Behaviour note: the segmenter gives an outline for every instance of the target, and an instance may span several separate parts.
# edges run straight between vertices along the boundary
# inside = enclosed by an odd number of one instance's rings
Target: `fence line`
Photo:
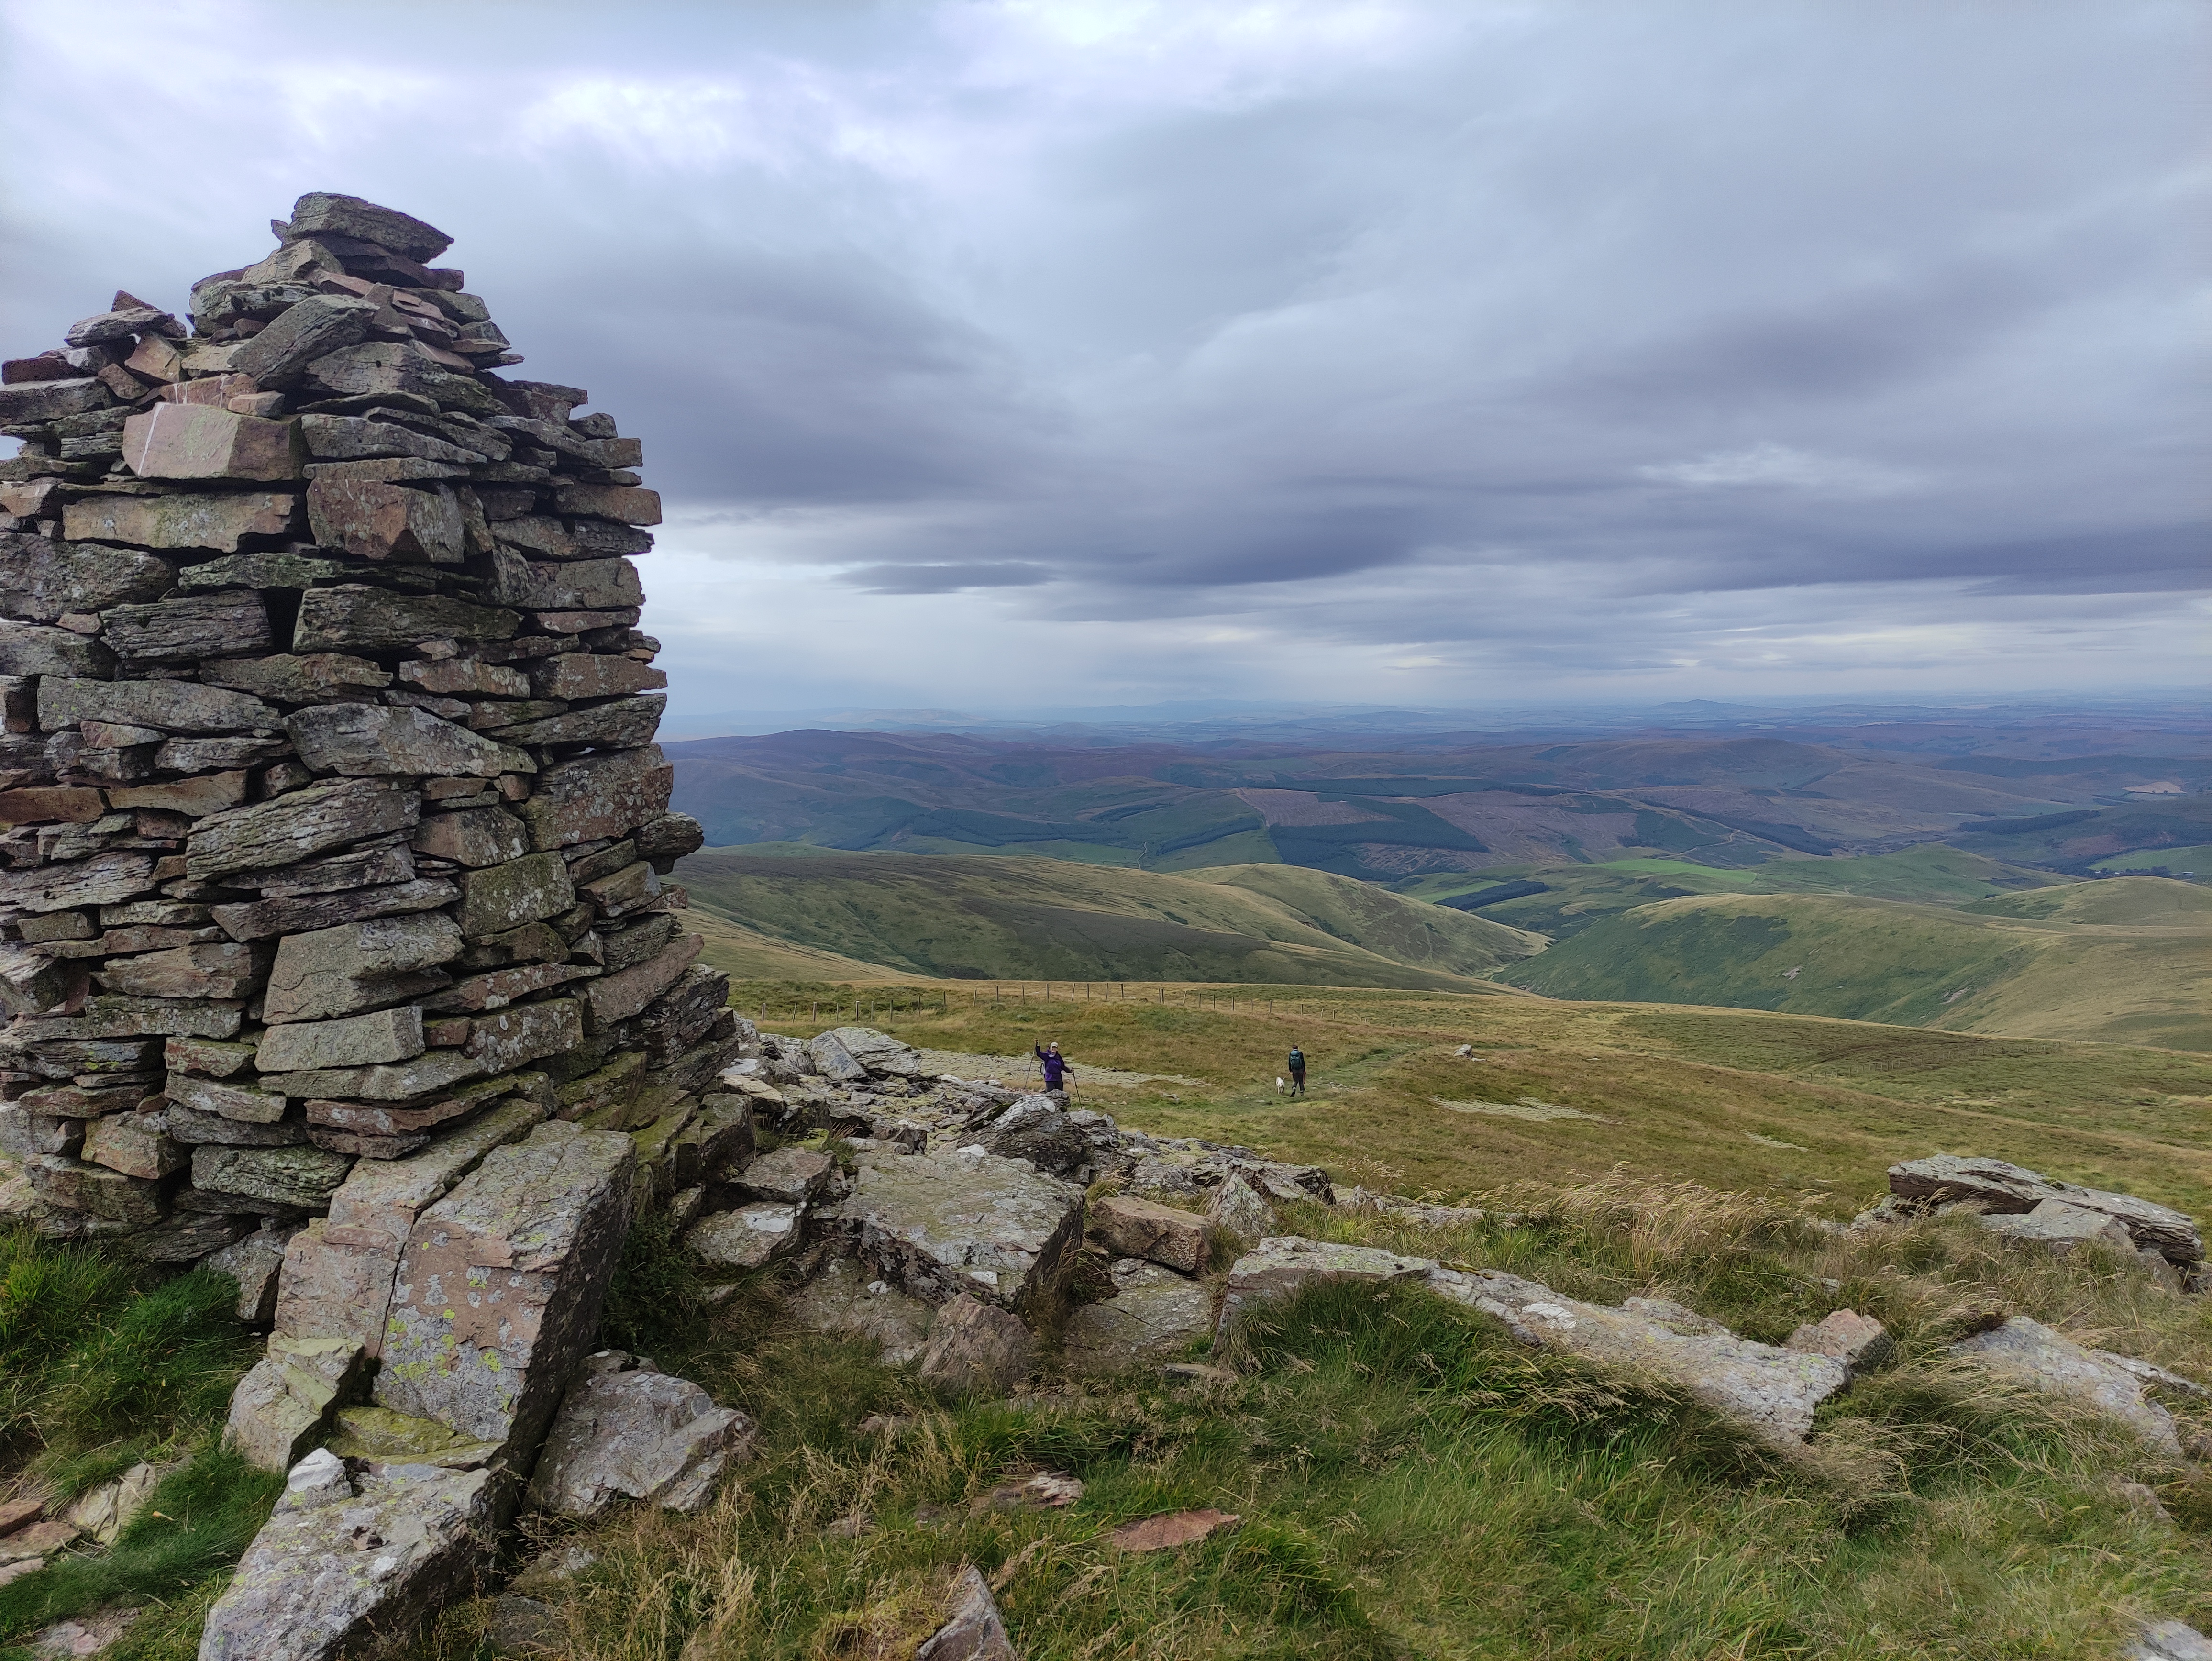
[[[1128,983],[1045,982],[975,983],[976,991],[963,994],[963,1009],[1028,1007],[1034,986],[1039,1007],[1103,1002],[1146,1003],[1200,1012],[1273,1019],[1313,1017],[1328,1007],[1322,999],[1285,997],[1258,987],[1204,984],[1138,983],[1133,995]],[[872,992],[853,989],[826,999],[822,996],[756,999],[755,1019],[764,1027],[779,1019],[805,1019],[818,1025],[863,1024],[886,1017],[931,1015],[946,1019],[952,1013],[951,989],[891,988]]]

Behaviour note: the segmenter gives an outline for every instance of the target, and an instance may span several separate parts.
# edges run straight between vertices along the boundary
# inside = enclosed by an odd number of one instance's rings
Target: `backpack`
[[[1289,1054],[1287,1060],[1290,1069],[1294,1072],[1303,1070],[1305,1064],[1305,1059],[1301,1050],[1294,1048]]]

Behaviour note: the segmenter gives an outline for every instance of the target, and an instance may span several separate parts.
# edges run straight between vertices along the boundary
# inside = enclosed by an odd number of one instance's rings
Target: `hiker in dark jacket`
[[[1046,1092],[1065,1092],[1065,1080],[1073,1071],[1060,1055],[1056,1041],[1045,1048],[1035,1049],[1035,1053],[1043,1069]]]
[[[1294,1045],[1289,1052],[1287,1058],[1287,1068],[1291,1083],[1291,1094],[1302,1097],[1305,1092],[1306,1059],[1301,1048]]]

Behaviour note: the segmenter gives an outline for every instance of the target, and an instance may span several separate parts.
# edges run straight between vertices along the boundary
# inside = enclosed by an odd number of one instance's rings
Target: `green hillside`
[[[2123,878],[1987,900],[1958,910],[1836,896],[1707,896],[1665,900],[1608,917],[1504,977],[1553,997],[1728,1006],[1973,1031],[2212,1049],[2212,954],[2205,952],[2207,896],[2192,885],[2156,878]]]
[[[1041,859],[710,849],[687,858],[678,867],[695,908],[762,936],[913,974],[966,979],[1161,980],[1468,990],[1477,979],[1541,947],[1541,941],[1498,923],[1413,901],[1348,879],[1282,867],[1246,867],[1206,872],[1202,879]]]

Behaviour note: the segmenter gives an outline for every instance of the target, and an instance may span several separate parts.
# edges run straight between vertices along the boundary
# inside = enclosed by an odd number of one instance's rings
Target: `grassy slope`
[[[1807,896],[1692,897],[1644,906],[1600,923],[1509,975],[1516,983],[1550,995],[1722,1005],[1975,1031],[2212,1048],[2212,971],[2197,889],[2167,879],[2134,877],[2096,884],[2067,911],[2051,890],[1952,910],[1853,897]],[[2122,914],[2154,916],[2158,921],[2103,921]],[[2135,888],[2136,896],[2101,891]]]
[[[913,973],[966,978],[1191,980],[1449,988],[1528,952],[1535,943],[1502,925],[1430,908],[1319,873],[1295,873],[1263,888],[1249,871],[1243,884],[1039,860],[833,854],[763,856],[749,850],[713,849],[689,857],[678,869],[696,907],[764,935]]]

